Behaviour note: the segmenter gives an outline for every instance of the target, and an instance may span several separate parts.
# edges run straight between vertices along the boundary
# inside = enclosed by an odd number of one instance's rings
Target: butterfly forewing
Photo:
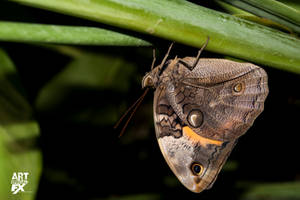
[[[213,65],[214,62],[221,62],[221,59],[202,59],[193,71],[184,74],[182,80],[176,81],[176,80],[165,83],[168,87],[166,87],[166,95],[171,105],[176,113],[185,124],[192,125],[189,121],[189,116],[191,112],[196,110],[202,115],[203,121],[199,126],[191,126],[194,131],[202,136],[218,140],[227,141],[235,139],[244,134],[253,123],[255,119],[263,110],[264,106],[264,102],[268,93],[267,80],[267,75],[263,69],[252,64],[246,63],[238,63],[231,61],[223,61],[223,65],[217,64]],[[207,74],[208,70],[212,75]],[[195,73],[200,76],[195,77]]]

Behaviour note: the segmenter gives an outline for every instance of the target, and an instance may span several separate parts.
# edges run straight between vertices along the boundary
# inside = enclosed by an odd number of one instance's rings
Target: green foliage
[[[62,0],[13,0],[21,3],[32,6],[88,19],[119,27],[136,31],[171,40],[195,47],[201,47],[208,36],[211,38],[206,50],[208,50],[255,62],[272,67],[275,67],[293,72],[300,73],[300,52],[299,48],[300,44],[300,40],[296,38],[267,27],[263,27],[255,23],[223,13],[219,12],[196,5],[183,0],[169,1],[154,0],[141,2],[138,0],[118,0],[84,1]],[[276,8],[281,7],[276,4]]]
[[[133,75],[134,71],[134,66],[123,58],[116,55],[104,54],[82,51],[74,48],[64,47],[59,48],[64,52],[73,52],[68,54],[72,56],[72,61],[56,76],[43,87],[36,100],[36,109],[41,112],[50,111],[54,109],[68,98],[68,91],[73,88],[85,88],[85,90],[108,90],[121,92],[125,92],[129,90],[129,82]],[[96,109],[91,107],[82,110],[74,108],[72,119],[76,121],[88,120],[93,124],[104,125],[113,124],[118,118],[117,113],[117,108],[114,106],[107,106],[96,111],[98,116],[106,116],[104,117],[89,117],[93,111],[94,113]],[[108,67],[98,67],[100,66],[110,66]]]
[[[224,0],[224,1],[248,11],[258,16],[266,18],[272,20],[281,24],[289,28],[298,33],[300,33],[300,11],[280,2],[273,0],[248,0],[244,1],[228,0]]]
[[[290,200],[296,199],[300,199],[300,189],[299,191],[300,186],[300,182],[294,182],[270,183],[241,183],[240,182],[239,187],[244,188],[242,187],[247,188],[245,193],[243,194],[242,199],[249,200],[255,199],[256,200],[270,199],[274,200],[285,199],[292,199]]]
[[[4,41],[21,42],[36,42],[47,43],[70,44],[74,44],[81,45],[79,44],[92,45],[108,45],[115,46],[113,45],[124,46],[131,46],[150,45],[149,43],[140,39],[130,36],[112,31],[105,29],[96,28],[90,27],[66,26],[52,25],[34,24],[15,22],[10,22],[0,21],[0,40]]]
[[[16,197],[23,200],[29,200],[34,198],[36,193],[41,171],[41,153],[38,148],[37,145],[39,133],[39,126],[33,117],[33,112],[30,106],[20,90],[16,89],[21,86],[17,84],[19,82],[17,73],[14,65],[6,53],[0,48],[0,127],[0,199],[12,199]],[[28,184],[23,188],[31,192],[29,193],[22,193],[13,195],[11,191],[11,181],[14,172],[29,172]]]

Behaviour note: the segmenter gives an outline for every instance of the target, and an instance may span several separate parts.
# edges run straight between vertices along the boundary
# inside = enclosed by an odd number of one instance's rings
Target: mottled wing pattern
[[[255,65],[248,63],[239,63],[227,60],[209,59],[201,59],[192,72],[187,71],[183,79],[176,82],[171,82],[167,83],[166,96],[171,105],[184,124],[194,125],[188,122],[192,111],[202,115],[202,123],[191,127],[198,135],[212,139],[224,141],[231,141],[237,138],[246,132],[251,127],[256,117],[264,110],[264,102],[268,93],[267,76],[264,70]],[[193,63],[194,58],[188,57],[184,60],[188,63]]]
[[[200,192],[205,189],[209,189],[213,184],[216,179],[218,174],[230,153],[235,144],[235,141],[227,142],[223,142],[207,139],[197,134],[179,118],[167,99],[165,87],[160,87],[155,91],[154,104],[154,121],[156,134],[160,148],[165,159],[174,173],[183,185],[193,192]],[[203,172],[198,175],[193,173],[191,168],[194,163],[200,163],[203,167]]]
[[[172,135],[173,137],[178,138],[182,136],[182,129],[183,123],[173,109],[168,100],[166,96],[166,91],[164,87],[161,87],[157,88],[154,94],[154,101],[153,106],[154,112],[154,119],[156,130],[156,134],[157,138],[163,137]]]
[[[191,71],[183,64],[179,64],[175,59],[169,64],[168,68],[161,77],[160,85],[156,89],[154,97],[154,118],[156,134],[160,148],[168,164],[179,180],[189,189],[194,192],[200,192],[211,187],[226,160],[237,141],[237,138],[244,134],[254,121],[257,116],[262,112],[264,105],[264,101],[268,93],[267,80],[267,76],[264,70],[252,64],[246,63],[239,63],[225,60],[211,59],[201,59],[196,67]],[[183,59],[184,63],[191,65],[194,63],[195,58],[188,57]]]

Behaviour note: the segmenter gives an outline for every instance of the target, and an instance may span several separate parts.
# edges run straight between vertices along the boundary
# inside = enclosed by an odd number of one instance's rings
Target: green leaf
[[[248,12],[237,7],[225,2],[226,1],[218,0],[214,0],[217,5],[218,5],[228,13],[234,15],[243,15],[256,16]]]
[[[228,3],[224,2],[220,0],[215,0],[216,3],[226,11],[226,12],[238,17],[263,25],[269,27],[294,35],[294,31],[286,26],[271,20],[264,17],[259,17],[250,13],[246,11],[236,7]]]
[[[139,46],[150,45],[150,43],[134,37],[104,29],[89,27],[64,26],[23,23],[11,22],[0,21],[0,41],[25,42],[35,42],[52,43],[69,44],[92,45],[108,45],[112,46],[116,45],[121,46]]]
[[[240,182],[239,187],[244,189],[246,190],[241,199],[248,200],[264,200],[266,199],[271,200],[292,199],[300,199],[300,182],[291,182],[271,183],[252,183],[248,182],[250,183],[241,183]]]
[[[283,3],[288,6],[293,8],[294,9],[298,10],[299,13],[300,11],[300,2],[297,0],[277,0],[282,3]]]
[[[144,33],[200,48],[206,40],[208,35],[211,38],[206,50],[208,50],[227,55],[286,70],[300,74],[300,40],[291,36],[261,25],[223,13],[199,6],[183,0],[150,0],[146,1],[134,0],[96,0],[92,1],[72,0],[13,0],[21,3],[32,6],[88,19],[111,25]]]
[[[17,77],[14,65],[6,53],[0,48],[0,199],[12,199],[29,200],[34,199],[38,186],[41,170],[41,153],[36,145],[38,140],[39,132],[39,127],[37,123],[33,118],[32,111],[30,106],[17,88],[20,88]],[[14,172],[28,172],[28,184],[23,187],[26,192],[19,192],[16,194],[12,194],[11,188],[12,186],[11,181]]]
[[[72,56],[71,62],[58,74],[41,89],[36,101],[36,107],[39,112],[54,111],[58,108],[61,113],[63,109],[67,109],[68,105],[63,104],[71,102],[77,106],[72,105],[72,114],[69,115],[67,111],[62,113],[66,114],[65,119],[70,117],[72,120],[79,121],[87,121],[90,123],[99,125],[110,125],[116,122],[119,116],[118,108],[113,104],[111,104],[112,98],[114,98],[109,96],[115,92],[127,92],[130,87],[130,78],[134,77],[135,66],[127,60],[117,55],[106,54],[102,53],[95,53],[83,51],[75,48],[65,47],[59,47],[60,51]],[[96,99],[100,97],[102,102],[97,104],[103,104],[108,105],[105,107],[97,107],[91,103],[91,99]],[[87,103],[83,103],[82,96],[86,96]],[[77,102],[81,100],[81,104]]]
[[[298,33],[300,33],[300,11],[275,0],[246,0],[242,1],[236,0],[222,0],[243,9],[256,15],[262,17],[272,20],[281,24],[293,30]]]

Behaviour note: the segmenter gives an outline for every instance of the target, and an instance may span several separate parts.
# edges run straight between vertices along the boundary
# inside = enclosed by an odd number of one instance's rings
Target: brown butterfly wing
[[[178,66],[185,72],[184,77],[180,80],[166,83],[165,97],[184,124],[189,125],[198,134],[204,137],[216,140],[225,141],[232,141],[244,134],[251,126],[256,118],[264,109],[264,102],[268,94],[267,75],[263,69],[255,65],[248,63],[241,63],[220,59],[200,59],[198,65],[191,71],[186,70],[184,66]],[[183,60],[191,64],[195,59],[188,57]]]
[[[225,142],[210,140],[200,136],[196,133],[180,119],[169,102],[166,93],[166,85],[160,85],[162,86],[156,89],[154,97],[154,120],[157,139],[162,153],[164,157],[171,169],[183,185],[193,192],[200,192],[205,189],[209,189],[213,184],[216,179],[218,174],[225,162],[236,142],[237,141]],[[201,174],[193,174],[192,167],[193,163],[201,164],[203,170]]]
[[[156,134],[160,148],[166,161],[181,183],[194,192],[200,192],[211,187],[226,160],[234,146],[238,137],[245,133],[247,129],[251,126],[254,120],[263,111],[263,104],[268,92],[267,81],[267,76],[263,69],[248,63],[243,64],[230,61],[214,59],[201,59],[197,66],[191,71],[181,64],[179,65],[169,65],[160,84],[156,89],[154,97],[154,118]],[[202,166],[201,173],[197,174],[193,173],[193,165],[196,163]],[[190,65],[194,62],[194,58],[185,58],[184,61]],[[174,59],[171,63],[177,63]]]

